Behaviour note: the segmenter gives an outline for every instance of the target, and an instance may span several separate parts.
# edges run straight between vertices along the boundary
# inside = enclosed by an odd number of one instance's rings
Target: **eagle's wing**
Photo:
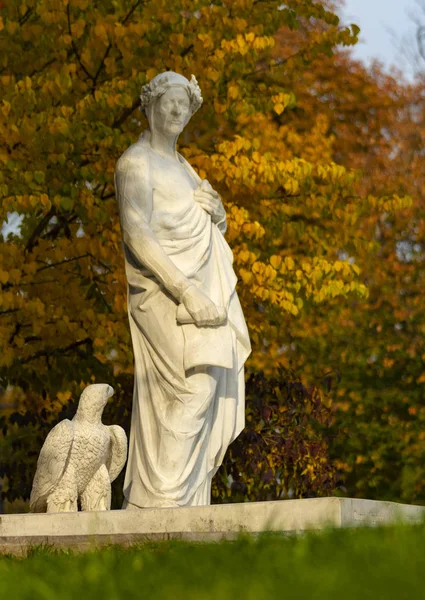
[[[127,457],[127,437],[123,428],[117,425],[108,426],[111,441],[110,452],[106,466],[108,470],[111,483],[117,478],[123,467]]]
[[[71,448],[74,436],[74,427],[72,422],[66,419],[57,424],[49,433],[42,447],[37,463],[37,468],[33,483],[30,499],[30,510],[33,512],[44,512],[46,509],[46,501],[48,496],[60,479],[64,471]]]

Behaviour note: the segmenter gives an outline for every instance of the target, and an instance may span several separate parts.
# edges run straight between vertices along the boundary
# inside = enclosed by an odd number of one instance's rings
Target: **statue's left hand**
[[[212,187],[208,180],[203,180],[199,187],[194,192],[194,199],[206,212],[210,214],[215,222],[220,220],[226,215],[219,195]]]

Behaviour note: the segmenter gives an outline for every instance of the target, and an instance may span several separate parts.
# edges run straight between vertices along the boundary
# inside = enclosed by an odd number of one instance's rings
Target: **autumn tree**
[[[394,211],[389,202],[359,216],[349,233],[358,240],[364,240],[354,252],[341,251],[341,255],[355,263],[361,271],[361,279],[368,287],[369,295],[363,298],[353,297],[342,303],[339,299],[315,306],[305,306],[302,318],[291,322],[287,329],[288,341],[285,353],[276,354],[276,359],[284,366],[290,365],[300,370],[307,379],[315,379],[326,370],[341,381],[334,397],[335,425],[340,432],[330,450],[345,478],[347,494],[361,497],[421,502],[425,500],[423,409],[424,362],[423,249],[424,180],[423,174],[424,118],[424,77],[409,85],[400,74],[385,75],[376,64],[370,71],[351,58],[346,51],[339,51],[331,57],[321,56],[300,82],[295,77],[290,84],[297,97],[297,110],[287,113],[287,118],[300,133],[311,126],[319,113],[327,123],[329,134],[333,136],[332,159],[341,164],[361,170],[362,175],[356,187],[357,194],[382,198],[394,195],[412,197],[412,203]],[[278,39],[284,53],[300,42],[299,32],[292,32],[293,40],[283,36]]]
[[[276,357],[286,353],[292,325],[300,332],[309,307],[326,307],[368,296],[354,257],[370,248],[370,241],[357,233],[359,219],[408,206],[410,200],[391,192],[361,194],[358,172],[335,162],[336,148],[326,110],[311,113],[301,126],[298,95],[320,57],[338,47],[355,43],[358,28],[341,28],[338,17],[321,2],[298,0],[260,2],[253,0],[187,0],[90,3],[86,0],[28,0],[25,4],[9,3],[2,8],[0,41],[3,96],[0,115],[2,173],[0,183],[2,198],[0,222],[17,213],[22,219],[20,231],[0,241],[0,344],[0,383],[23,392],[27,409],[53,402],[65,404],[89,382],[116,378],[132,372],[132,352],[126,313],[126,290],[121,249],[121,237],[113,186],[113,173],[117,157],[135,140],[146,123],[138,110],[140,87],[159,72],[168,69],[197,76],[206,102],[182,135],[180,149],[203,178],[205,174],[224,198],[228,216],[228,239],[234,251],[240,293],[254,349],[248,368],[253,371],[275,369]],[[289,51],[279,45],[279,36],[297,34],[297,44]],[[306,337],[317,333],[304,327]]]
[[[356,495],[420,502],[425,501],[424,442],[424,323],[423,280],[424,266],[423,234],[424,230],[424,186],[423,169],[424,115],[423,109],[424,89],[423,82],[401,89],[394,80],[381,78],[381,89],[388,85],[388,92],[398,100],[381,113],[376,155],[363,153],[364,174],[363,183],[366,188],[381,191],[387,187],[412,196],[413,202],[411,208],[391,214],[387,210],[363,223],[363,230],[375,244],[375,250],[358,259],[370,292],[367,301],[354,303],[353,310],[341,309],[339,314],[346,327],[333,332],[333,348],[328,357],[334,361],[338,359],[347,376],[339,391],[339,421],[347,435],[345,446],[339,445],[336,450],[347,473],[347,483]]]

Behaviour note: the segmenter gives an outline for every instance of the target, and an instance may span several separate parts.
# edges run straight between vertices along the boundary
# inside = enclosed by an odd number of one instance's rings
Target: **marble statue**
[[[149,124],[138,140],[123,153],[116,165],[115,182],[122,231],[128,289],[128,310],[135,362],[135,376],[129,452],[124,488],[124,507],[131,510],[147,507],[173,507],[210,504],[211,479],[222,462],[227,447],[244,428],[244,363],[250,352],[248,331],[235,289],[237,279],[232,267],[233,255],[225,239],[226,215],[219,195],[207,180],[202,180],[189,164],[176,150],[177,138],[203,101],[200,89],[194,76],[189,80],[173,71],[157,75],[141,92],[141,105]]]
[[[30,499],[30,508],[32,512],[73,512],[78,510],[78,500],[83,511],[109,510],[111,502],[111,482],[115,480],[125,464],[127,453],[127,438],[123,429],[118,425],[106,426],[102,424],[101,419],[105,405],[114,392],[113,388],[106,384],[93,384],[85,388],[80,398],[77,411],[71,422],[67,419],[60,422],[48,434],[39,456]]]

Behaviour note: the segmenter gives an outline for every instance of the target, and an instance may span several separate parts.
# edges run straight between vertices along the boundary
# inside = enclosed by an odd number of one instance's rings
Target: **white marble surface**
[[[244,363],[250,352],[249,336],[235,288],[237,279],[232,267],[233,255],[225,239],[226,217],[220,196],[206,179],[202,180],[190,165],[176,150],[177,139],[192,115],[202,105],[202,95],[195,78],[188,80],[178,73],[168,72],[156,76],[142,91],[141,100],[149,125],[138,141],[128,148],[118,160],[115,173],[116,192],[119,208],[128,285],[128,311],[135,361],[135,377],[129,453],[124,489],[125,508],[200,506],[210,504],[211,480],[221,463],[228,446],[244,428]]]
[[[111,483],[120,473],[125,463],[127,452],[127,439],[124,430],[118,425],[108,426],[102,425],[101,418],[105,405],[114,392],[113,388],[107,384],[94,384],[85,388],[80,398],[77,411],[72,421],[66,419],[57,424],[49,433],[44,443],[39,456],[30,499],[30,507],[33,512],[73,512],[78,510],[78,500],[83,511],[109,510],[111,503]]]
[[[61,546],[86,548],[92,544],[112,543],[129,544],[147,540],[178,539],[209,541],[224,539],[233,539],[242,532],[256,534],[268,531],[291,533],[313,530],[322,530],[329,527],[335,528],[386,525],[401,521],[409,523],[421,522],[425,516],[425,507],[369,500],[340,498],[320,498],[314,499],[216,505],[199,507],[148,509],[134,512],[122,510],[103,512],[81,512],[77,513],[0,515],[0,552],[23,549],[30,545],[45,543]]]

